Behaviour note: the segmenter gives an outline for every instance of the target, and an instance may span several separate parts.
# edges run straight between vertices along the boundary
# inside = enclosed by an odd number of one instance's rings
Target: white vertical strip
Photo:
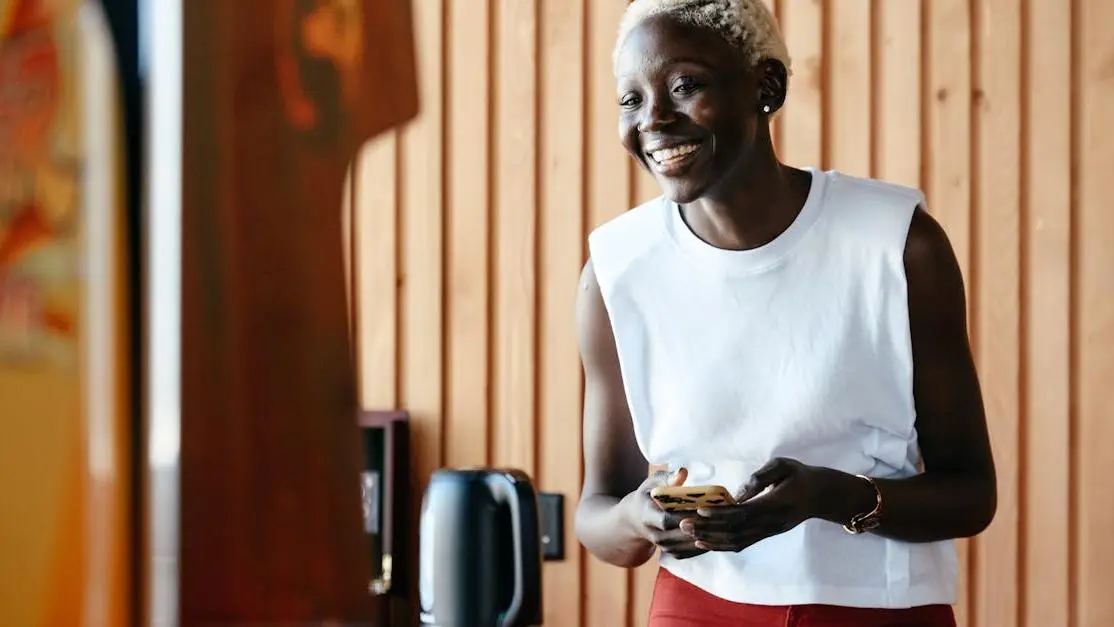
[[[179,463],[181,411],[181,296],[183,82],[183,0],[142,0],[141,5],[141,33],[146,63],[147,100],[146,219],[145,286],[147,300],[145,328],[147,405],[146,410],[148,476],[146,483],[147,531],[149,560],[147,590],[148,626],[175,627],[179,624],[178,589],[179,551]]]
[[[119,219],[118,172],[120,161],[119,125],[111,37],[106,20],[97,5],[84,4],[76,22],[82,93],[74,100],[80,103],[83,135],[81,209],[83,263],[81,267],[85,306],[80,335],[84,350],[83,366],[84,428],[86,462],[85,485],[86,504],[84,601],[84,626],[89,627],[108,627],[111,562],[120,503],[113,501],[113,493],[124,499],[118,445],[118,401],[120,361],[117,310],[120,285],[115,260],[122,242],[115,237]]]

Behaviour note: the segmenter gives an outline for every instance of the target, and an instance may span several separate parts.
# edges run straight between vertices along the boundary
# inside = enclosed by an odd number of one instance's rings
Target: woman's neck
[[[683,207],[682,213],[690,229],[700,238],[715,247],[733,250],[753,249],[769,243],[789,227],[800,211],[808,195],[809,183],[807,174],[780,163],[767,141],[767,146],[755,145],[755,160],[746,165],[744,171],[734,174],[713,192]]]

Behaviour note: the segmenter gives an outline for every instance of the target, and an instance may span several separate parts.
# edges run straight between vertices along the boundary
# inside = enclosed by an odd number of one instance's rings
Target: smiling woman
[[[967,337],[964,284],[947,236],[926,211],[920,190],[779,162],[770,138],[770,120],[786,102],[790,61],[775,22],[761,0],[635,0],[622,21],[614,58],[622,144],[655,178],[664,194],[592,231],[578,304],[580,347],[585,370],[584,429],[585,480],[577,517],[577,535],[590,552],[607,562],[632,568],[662,551],[649,626],[718,625],[952,625],[957,571],[953,539],[980,533],[996,510],[995,477],[980,389]],[[689,512],[664,512],[650,495],[662,484],[725,487],[737,495],[736,504]],[[646,463],[671,467],[645,480]]]

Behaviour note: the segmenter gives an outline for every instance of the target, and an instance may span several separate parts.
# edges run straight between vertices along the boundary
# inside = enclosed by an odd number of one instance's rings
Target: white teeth
[[[696,151],[701,146],[695,144],[687,144],[665,149],[654,151],[651,154],[652,158],[660,164],[667,164],[671,162],[680,160],[683,157]]]

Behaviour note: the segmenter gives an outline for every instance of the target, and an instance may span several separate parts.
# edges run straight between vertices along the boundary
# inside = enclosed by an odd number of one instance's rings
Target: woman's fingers
[[[743,512],[736,512],[729,515],[701,516],[684,520],[681,524],[681,528],[690,533],[737,529],[741,529],[747,525],[747,519]]]
[[[725,552],[736,552],[742,550],[743,547],[738,547],[734,544],[713,542],[709,541],[701,540],[694,543],[697,549],[708,551]]]
[[[744,501],[759,495],[765,490],[790,478],[800,465],[797,461],[785,458],[774,458],[753,474],[743,489],[737,496],[737,500]]]
[[[672,534],[671,537],[665,540],[658,545],[663,552],[679,559],[685,559],[699,555],[708,551],[697,547],[695,540],[685,535],[678,537]]]
[[[672,487],[682,486],[687,479],[688,472],[687,468],[680,468],[671,475],[669,479],[669,485]]]
[[[743,534],[733,533],[735,534],[712,533],[699,536],[695,538],[694,544],[697,548],[712,551],[728,551],[735,552],[740,551],[774,534],[748,532]]]
[[[686,543],[691,543],[694,538],[689,534],[678,528],[668,530],[658,531],[652,535],[652,539],[653,543],[659,546]]]

